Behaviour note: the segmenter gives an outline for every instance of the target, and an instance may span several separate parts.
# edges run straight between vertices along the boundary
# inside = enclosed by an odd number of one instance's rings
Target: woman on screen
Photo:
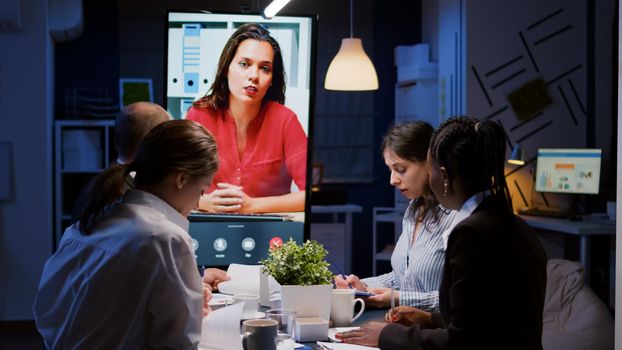
[[[392,272],[385,274],[360,280],[356,275],[350,275],[344,278],[337,276],[334,280],[337,288],[354,288],[376,294],[365,299],[367,306],[385,308],[391,305],[391,294],[395,300],[395,305],[406,305],[429,311],[437,311],[439,306],[439,289],[442,277],[444,258],[444,247],[442,233],[449,229],[454,221],[455,211],[446,210],[439,205],[428,184],[428,174],[425,168],[428,146],[434,129],[430,124],[419,121],[397,123],[389,129],[382,142],[382,151],[385,163],[390,171],[390,184],[396,187],[410,202],[402,222],[402,231],[391,257]],[[390,287],[397,290],[392,294]]]
[[[214,81],[207,95],[194,102],[185,119],[195,120],[210,130],[215,137],[218,147],[221,165],[207,193],[201,198],[200,209],[212,212],[238,212],[247,213],[304,211],[307,153],[307,137],[295,113],[283,105],[285,97],[285,75],[280,46],[263,26],[256,24],[246,24],[237,29],[229,39],[221,55]],[[299,190],[292,193],[292,179]]]

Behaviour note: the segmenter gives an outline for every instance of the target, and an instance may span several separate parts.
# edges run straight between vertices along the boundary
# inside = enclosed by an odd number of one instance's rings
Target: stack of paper
[[[203,319],[201,337],[199,345],[199,350],[242,350],[242,344],[240,336],[240,322],[244,303],[237,303],[235,304],[212,311]]]

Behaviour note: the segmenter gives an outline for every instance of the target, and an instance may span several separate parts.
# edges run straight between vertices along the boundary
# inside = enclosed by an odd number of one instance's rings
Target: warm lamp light
[[[378,89],[378,78],[373,64],[363,49],[361,38],[354,38],[352,34],[352,0],[350,0],[350,38],[344,38],[337,54],[333,59],[330,64],[326,74],[324,88],[328,90],[347,91],[366,91]]]
[[[520,143],[516,143],[513,148],[512,151],[510,158],[506,161],[510,164],[515,165],[524,165],[525,163],[524,158],[524,154],[520,145]]]

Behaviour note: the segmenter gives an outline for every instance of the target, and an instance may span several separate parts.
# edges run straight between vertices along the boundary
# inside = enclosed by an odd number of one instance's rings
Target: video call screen
[[[194,101],[207,93],[213,82],[221,52],[230,36],[242,25],[248,23],[259,23],[266,27],[279,44],[282,52],[286,76],[286,94],[285,105],[295,112],[307,137],[308,145],[312,144],[310,132],[312,107],[314,67],[314,48],[315,19],[311,16],[280,16],[267,20],[259,15],[251,14],[169,11],[167,19],[167,39],[165,84],[166,108],[175,119],[183,119]],[[305,212],[296,216],[296,221],[278,222],[236,221],[235,217],[229,222],[193,222],[191,217],[190,234],[193,238],[197,260],[200,265],[224,266],[233,263],[253,264],[266,257],[270,244],[292,238],[300,243],[309,236],[308,216],[309,209],[310,181],[306,181],[306,199]],[[307,179],[311,170],[311,154],[308,146],[307,158]],[[300,190],[292,183],[292,191]]]

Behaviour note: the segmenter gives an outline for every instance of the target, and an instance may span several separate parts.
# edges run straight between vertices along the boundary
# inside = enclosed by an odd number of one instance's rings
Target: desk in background
[[[564,234],[574,235],[579,237],[580,247],[580,261],[585,269],[585,281],[589,286],[590,276],[590,236],[595,235],[615,235],[615,222],[611,223],[600,221],[595,221],[586,216],[580,221],[573,221],[565,219],[520,215],[530,227],[534,228],[557,232]]]
[[[310,234],[312,239],[316,240],[324,245],[329,252],[327,259],[330,263],[334,264],[342,271],[332,271],[338,273],[351,273],[352,253],[352,218],[353,214],[362,212],[362,206],[353,204],[346,204],[342,205],[313,205],[311,208],[312,217]],[[327,215],[331,218],[328,222],[325,220],[315,220],[320,215]]]

